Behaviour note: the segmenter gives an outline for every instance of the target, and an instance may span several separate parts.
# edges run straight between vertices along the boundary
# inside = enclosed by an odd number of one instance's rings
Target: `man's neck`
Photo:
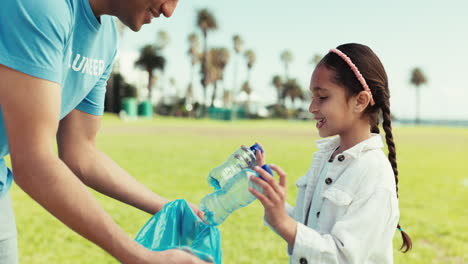
[[[88,0],[91,8],[94,14],[99,21],[100,16],[105,14],[109,14],[109,11],[107,7],[107,1],[105,0]]]

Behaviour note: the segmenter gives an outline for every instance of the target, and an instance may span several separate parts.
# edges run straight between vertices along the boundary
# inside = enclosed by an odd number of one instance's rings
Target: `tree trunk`
[[[236,52],[235,62],[234,69],[233,87],[232,88],[231,101],[230,105],[231,103],[232,108],[234,108],[234,99],[237,94],[238,89],[237,80],[238,76],[239,60],[239,54],[240,53]]]
[[[238,77],[239,59],[240,57],[238,52],[236,52],[235,60],[234,73],[233,87],[232,88],[229,102],[230,104],[231,115],[232,120],[236,120],[237,118],[237,112],[236,107],[237,109],[236,98],[237,94],[238,96],[238,91],[240,91],[240,89],[238,89],[238,83],[237,81]]]
[[[281,87],[278,88],[277,86],[277,101],[278,105],[281,105],[282,103],[282,91]]]
[[[415,122],[416,124],[420,124],[420,90],[419,86],[416,86],[416,117]]]
[[[152,104],[152,86],[153,78],[153,74],[152,70],[148,70],[148,88],[147,86],[148,90],[148,99]]]
[[[217,89],[217,85],[218,81],[214,81],[213,86],[213,91],[211,101],[210,107],[214,107],[214,103],[216,96]]]
[[[203,115],[205,118],[207,113],[206,108],[206,92],[208,72],[207,65],[208,58],[207,49],[207,30],[203,30],[204,46],[204,53],[202,63],[202,78],[201,82],[203,89],[203,100],[202,105]]]
[[[195,101],[194,90],[194,72],[195,66],[192,62],[191,66],[190,85],[191,89],[191,93],[189,95],[189,89],[187,89],[186,95],[186,99],[185,101],[186,105],[189,104],[192,106],[192,109],[188,111],[188,115],[189,117],[193,117]]]

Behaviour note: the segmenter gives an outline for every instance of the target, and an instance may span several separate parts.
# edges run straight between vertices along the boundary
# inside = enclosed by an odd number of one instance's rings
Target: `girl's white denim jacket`
[[[294,246],[288,249],[290,256],[290,263],[305,264],[325,263],[380,264],[393,263],[393,249],[392,242],[396,229],[399,217],[399,211],[393,171],[389,162],[382,149],[384,145],[381,136],[373,133],[370,138],[337,155],[328,171],[321,196],[323,202],[319,213],[308,211],[309,206],[318,182],[317,178],[323,166],[340,143],[340,137],[321,140],[317,142],[319,151],[313,154],[313,163],[306,174],[297,180],[298,194],[295,207],[287,206],[288,214],[298,222]],[[308,214],[308,225],[304,223]],[[310,228],[315,225],[317,229]]]

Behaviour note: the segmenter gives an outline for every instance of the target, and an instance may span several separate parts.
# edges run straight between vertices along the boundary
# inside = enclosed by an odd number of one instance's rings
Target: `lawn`
[[[108,115],[104,118],[97,145],[140,181],[159,194],[172,199],[183,198],[197,204],[203,196],[211,191],[206,182],[206,176],[210,169],[220,164],[241,144],[249,145],[257,141],[263,144],[267,152],[267,161],[281,166],[288,174],[288,201],[294,204],[296,192],[294,181],[305,173],[311,162],[312,153],[316,150],[315,143],[318,138],[314,124],[310,122],[282,121],[253,121],[221,122],[205,120],[170,119],[158,117],[153,119],[124,122],[113,116]],[[413,237],[414,249],[405,255],[397,250],[401,242],[400,234],[395,235],[395,263],[415,264],[442,263],[468,263],[468,128],[413,127],[398,127],[394,129],[400,177],[399,188],[402,227]],[[118,263],[102,250],[74,233],[47,213],[15,185],[11,192],[16,215],[19,235],[20,263],[34,264],[45,263]],[[258,200],[247,207],[234,213],[220,227],[222,237],[223,263],[228,264],[253,263],[288,263],[285,242],[263,225],[263,211]],[[150,215],[96,193],[96,197],[113,218],[130,236],[134,237]]]

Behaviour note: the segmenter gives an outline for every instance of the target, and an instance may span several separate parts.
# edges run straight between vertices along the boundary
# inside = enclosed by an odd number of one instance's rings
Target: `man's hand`
[[[189,202],[188,203],[189,205],[192,210],[200,219],[206,223],[205,219],[204,218],[204,212],[200,210],[197,206]]]
[[[162,254],[160,256],[164,261],[160,263],[168,264],[208,264],[211,262],[206,262],[191,254],[181,250],[175,249],[170,249],[172,250],[168,250],[164,251],[158,253]],[[161,262],[153,262],[155,263],[159,263]]]

